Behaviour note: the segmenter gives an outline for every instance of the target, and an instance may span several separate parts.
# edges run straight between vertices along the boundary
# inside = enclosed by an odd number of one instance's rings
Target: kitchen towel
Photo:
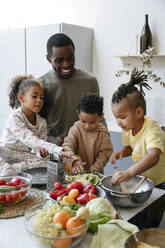
[[[98,226],[98,232],[95,234],[91,244],[90,248],[124,248],[125,244],[125,242],[129,236],[139,231],[138,227],[126,221],[120,220],[112,220],[107,223],[108,224],[103,224]]]

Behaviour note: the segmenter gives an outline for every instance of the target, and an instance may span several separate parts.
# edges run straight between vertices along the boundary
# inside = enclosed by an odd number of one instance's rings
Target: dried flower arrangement
[[[161,77],[157,76],[153,71],[153,70],[150,69],[152,65],[151,60],[153,56],[154,52],[154,47],[152,47],[147,49],[141,54],[140,59],[142,63],[141,67],[141,71],[145,73],[148,77],[148,80],[152,81],[150,82],[155,82],[155,83],[159,82],[161,86],[165,87],[165,82],[162,81]],[[131,75],[132,71],[137,68],[133,65],[135,64],[125,63],[123,63],[123,66],[125,69],[118,70],[116,74],[115,75],[116,77],[120,77],[124,74],[129,75]]]

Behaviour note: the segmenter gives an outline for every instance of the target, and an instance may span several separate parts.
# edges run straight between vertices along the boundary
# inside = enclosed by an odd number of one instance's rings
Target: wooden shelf
[[[113,57],[127,58],[139,58],[143,55],[141,54],[129,54],[127,55],[114,55]],[[165,54],[154,54],[151,56],[156,57],[165,57]]]

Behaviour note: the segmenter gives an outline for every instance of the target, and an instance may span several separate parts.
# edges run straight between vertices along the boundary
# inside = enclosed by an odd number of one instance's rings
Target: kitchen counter
[[[1,239],[0,247],[5,248],[15,247],[16,248],[36,248],[32,240],[29,236],[25,228],[24,221],[24,217],[16,217],[18,218],[5,219],[1,219],[0,222],[0,241]],[[149,205],[160,197],[165,193],[165,191],[155,188],[154,189],[149,199],[146,203],[139,207],[133,208],[127,208],[115,207],[116,209],[119,213],[120,217],[124,220],[128,220],[134,216],[147,206]],[[92,236],[91,233],[88,233],[83,242],[77,247],[82,248],[86,248],[90,247],[90,244],[92,240]]]

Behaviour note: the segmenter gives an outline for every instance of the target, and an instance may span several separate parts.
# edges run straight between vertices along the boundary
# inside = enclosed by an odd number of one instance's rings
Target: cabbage
[[[109,219],[115,219],[116,217],[116,212],[112,205],[108,200],[101,198],[96,198],[92,200],[87,203],[86,206],[87,207],[89,211],[89,215],[91,219],[96,219],[102,217],[109,217]]]

